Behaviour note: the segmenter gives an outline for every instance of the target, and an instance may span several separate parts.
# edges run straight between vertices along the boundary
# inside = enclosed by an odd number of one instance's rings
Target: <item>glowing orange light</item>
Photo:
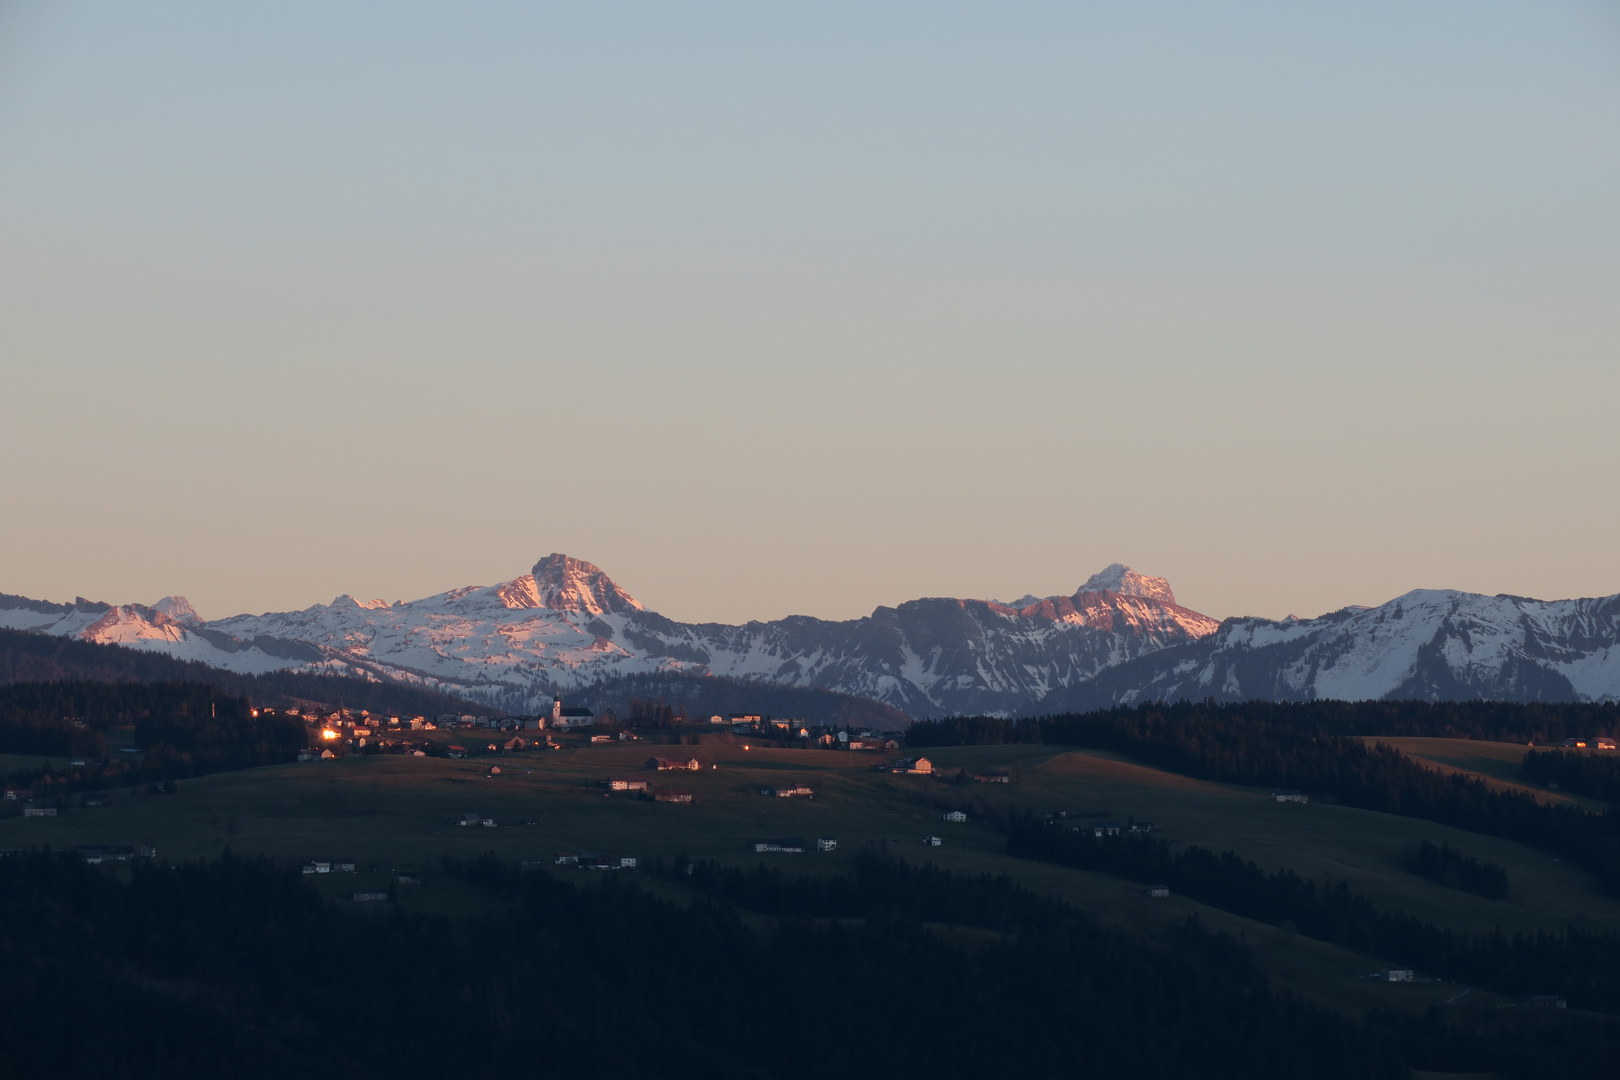
[[[330,729],[323,729],[321,733],[321,737],[326,740],[333,740],[340,737],[337,731]]]
[[[744,748],[747,752],[750,748],[746,743]]]

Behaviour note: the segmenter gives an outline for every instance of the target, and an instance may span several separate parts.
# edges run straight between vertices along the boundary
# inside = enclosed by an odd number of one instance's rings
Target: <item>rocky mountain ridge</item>
[[[787,687],[830,690],[867,697],[917,717],[967,713],[1020,715],[1181,698],[1493,698],[1515,700],[1612,700],[1620,698],[1620,597],[1557,601],[1420,589],[1374,608],[1350,607],[1313,619],[1213,619],[1178,605],[1168,582],[1114,563],[1072,593],[1011,602],[924,597],[842,622],[801,616],[739,625],[678,622],[647,609],[595,565],[554,552],[517,579],[393,604],[345,597],[297,611],[203,621],[182,596],[149,605],[59,604],[0,595],[0,626],[153,649],[235,671],[327,670],[443,690],[510,711],[533,711],[555,694],[576,695],[614,679],[722,675]]]
[[[239,616],[202,623],[184,598],[169,597],[155,605],[52,604],[15,597],[0,598],[0,625],[155,649],[245,672],[294,667],[323,668],[443,689],[515,711],[541,706],[554,693],[577,691],[609,679],[652,674],[710,674],[863,695],[917,716],[967,711],[1017,712],[1120,661],[1214,632],[1216,621],[1175,604],[1168,582],[1114,564],[1069,596],[1029,597],[1017,607],[992,601],[930,597],[876,610],[861,620],[832,621],[799,616],[742,625],[680,623],[650,611],[594,565],[555,552],[536,563],[531,573],[497,585],[465,588],[410,602],[361,601],[346,595],[301,611]]]

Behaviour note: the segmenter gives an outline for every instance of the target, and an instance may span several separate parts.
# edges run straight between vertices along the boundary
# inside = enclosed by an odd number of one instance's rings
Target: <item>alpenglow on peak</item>
[[[1176,603],[1174,594],[1167,579],[1143,575],[1120,563],[1114,563],[1089,578],[1077,591],[1081,593],[1087,592],[1108,591],[1123,595],[1143,597],[1170,604]]]
[[[578,611],[598,615],[607,613],[645,610],[642,604],[621,588],[595,565],[560,553],[553,553],[535,563],[532,574],[537,595],[543,606],[557,611]]]

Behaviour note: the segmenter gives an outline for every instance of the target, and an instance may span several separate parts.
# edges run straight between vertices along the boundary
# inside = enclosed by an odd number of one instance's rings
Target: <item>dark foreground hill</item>
[[[246,675],[149,651],[47,635],[0,629],[0,685],[19,683],[90,682],[183,683],[207,685],[250,700],[257,705],[281,706],[307,702],[337,708],[426,715],[485,710],[458,697],[390,682],[376,682],[354,677],[288,672]]]
[[[691,1076],[712,1080],[827,1077],[1035,1077],[1404,1078],[1410,1068],[1491,1069],[1512,1076],[1612,1076],[1613,1021],[1545,1011],[1489,1011],[1460,1024],[1438,1017],[1349,1019],[1273,990],[1243,944],[1189,922],[1171,949],[1157,946],[1003,879],[966,876],[872,857],[842,878],[814,881],[696,867],[650,868],[687,899],[674,903],[617,878],[580,883],[490,860],[445,867],[478,902],[454,919],[410,913],[387,903],[327,905],[299,874],[229,857],[199,866],[138,866],[126,881],[66,856],[0,856],[0,1071],[15,1076],[292,1077],[542,1075],[562,1077]]]

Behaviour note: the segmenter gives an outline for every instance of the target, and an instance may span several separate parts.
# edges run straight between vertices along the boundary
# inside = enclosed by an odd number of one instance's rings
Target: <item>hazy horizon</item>
[[[1427,587],[1557,598],[1620,593],[1614,404],[1620,397],[1620,16],[1603,3],[1151,5],[526,5],[122,5],[97,2],[0,5],[0,366],[9,407],[0,430],[0,592],[143,603],[183,593],[208,617],[303,608],[343,593],[405,600],[516,577],[551,550],[593,561],[650,608],[684,621],[857,617],[915,597],[1061,595],[1116,560],[1171,581],[1182,604],[1210,615],[1310,616]]]

